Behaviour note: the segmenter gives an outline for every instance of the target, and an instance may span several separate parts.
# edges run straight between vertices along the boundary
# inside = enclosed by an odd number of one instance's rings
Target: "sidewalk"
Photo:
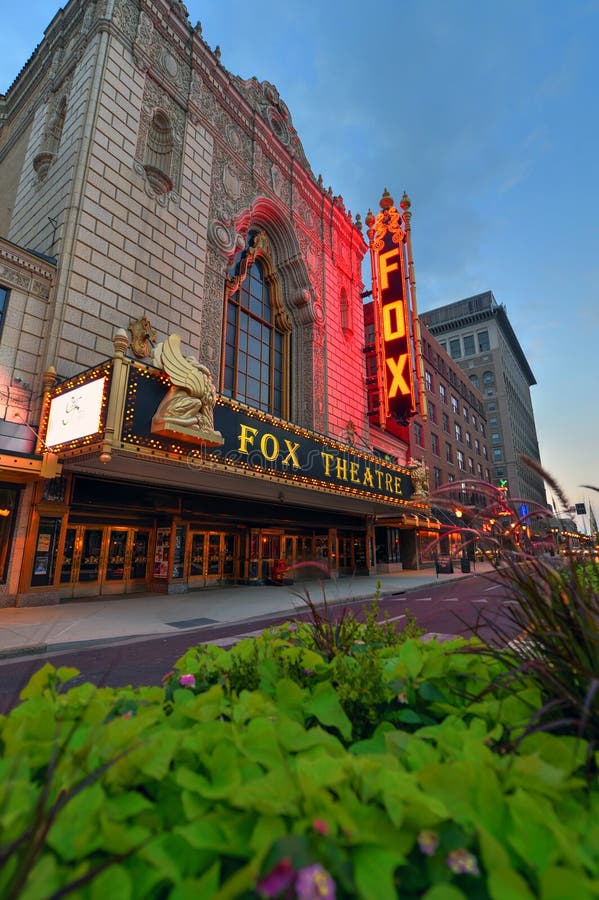
[[[0,609],[0,660],[27,654],[35,654],[136,638],[172,634],[195,630],[204,626],[248,621],[265,615],[287,613],[293,616],[302,605],[301,598],[307,591],[316,604],[323,600],[323,590],[328,602],[335,603],[352,600],[370,600],[375,596],[379,582],[382,595],[400,594],[420,589],[430,584],[438,584],[467,577],[458,568],[454,574],[436,576],[434,569],[416,573],[408,572],[385,576],[360,576],[283,586],[263,585],[227,585],[219,588],[193,591],[182,594],[135,594],[68,602],[54,606]],[[493,571],[490,563],[477,563],[474,575]]]

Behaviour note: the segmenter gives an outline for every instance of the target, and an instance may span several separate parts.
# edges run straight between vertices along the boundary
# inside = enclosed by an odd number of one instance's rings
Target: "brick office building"
[[[37,301],[25,310],[11,278],[0,275],[8,321],[14,320],[14,357],[2,356],[3,385],[27,384],[27,421],[5,415],[21,445],[19,474],[2,461],[1,488],[14,494],[4,533],[5,558],[0,602],[38,603],[85,595],[161,589],[175,591],[221,582],[269,579],[282,558],[288,564],[316,561],[332,575],[374,570],[374,526],[377,516],[399,510],[414,517],[426,511],[426,501],[414,502],[405,443],[395,441],[395,463],[373,454],[364,378],[361,264],[366,248],[359,223],[312,172],[286,106],[273,85],[230,75],[177,0],[117,0],[111,5],[70,0],[47,27],[44,38],[0,102],[0,229],[4,249],[30,247],[16,268],[37,268],[27,282]],[[197,366],[198,388],[188,388],[196,418],[203,388],[212,399],[213,440],[154,427],[155,412],[168,392],[179,390],[153,351],[178,335],[179,366]]]

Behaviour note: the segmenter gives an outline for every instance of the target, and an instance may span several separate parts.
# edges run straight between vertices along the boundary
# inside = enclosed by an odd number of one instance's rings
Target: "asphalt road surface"
[[[296,617],[289,614],[224,625],[209,625],[166,636],[143,638],[47,653],[25,658],[0,660],[0,713],[5,713],[18,703],[19,694],[30,678],[46,661],[58,666],[73,666],[82,673],[72,684],[88,681],[103,686],[147,685],[160,684],[162,676],[170,670],[174,662],[190,647],[200,643],[217,643],[227,647],[244,637],[258,634],[266,627]],[[470,636],[476,631],[485,639],[496,642],[516,637],[517,630],[509,618],[509,606],[514,603],[501,580],[495,575],[474,576],[444,583],[441,575],[437,584],[380,598],[379,605],[382,620],[385,614],[401,629],[408,611],[428,634]],[[341,606],[351,607],[359,618],[365,601],[354,601]],[[498,627],[505,632],[500,638],[497,633]]]

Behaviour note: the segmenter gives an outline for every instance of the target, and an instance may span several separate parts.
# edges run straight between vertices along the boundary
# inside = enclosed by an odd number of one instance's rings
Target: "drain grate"
[[[175,622],[168,622],[164,624],[170,625],[169,626],[182,629],[195,627],[205,625],[218,624],[218,620],[207,618],[194,618],[196,619],[183,620]]]

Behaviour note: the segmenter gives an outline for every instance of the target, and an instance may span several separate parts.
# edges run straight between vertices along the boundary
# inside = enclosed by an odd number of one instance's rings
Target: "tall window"
[[[1,335],[5,318],[8,301],[9,291],[5,287],[0,286],[0,335]]]
[[[431,432],[431,450],[434,455],[439,456],[439,439],[437,433]]]
[[[479,349],[479,352],[484,352],[490,350],[489,336],[488,331],[485,330],[477,333]]]
[[[427,370],[425,370],[425,382],[426,388],[429,392],[433,390],[433,381],[431,372]]]
[[[252,234],[246,248],[239,256],[227,281],[228,300],[223,383],[223,394],[280,417],[288,417],[288,391],[287,364],[290,323],[280,301],[278,279],[272,267],[268,240],[264,232]]]
[[[461,357],[461,347],[459,338],[456,338],[449,341],[450,354],[453,359],[457,359]]]
[[[463,347],[465,356],[472,355],[475,353],[475,349],[474,336],[470,334],[463,337]]]

